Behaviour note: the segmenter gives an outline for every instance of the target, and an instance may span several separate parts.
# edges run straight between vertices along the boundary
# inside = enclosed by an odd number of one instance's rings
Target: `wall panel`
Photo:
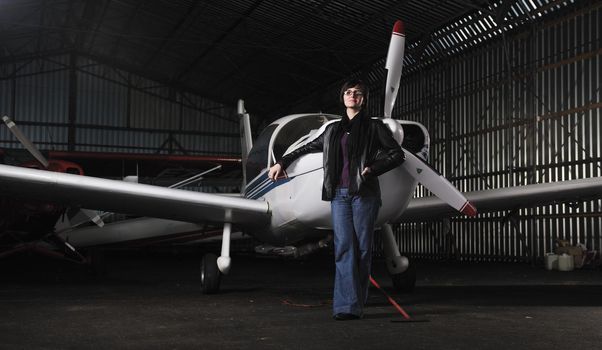
[[[400,96],[395,107],[401,118],[421,122],[430,131],[431,145],[430,163],[464,192],[602,176],[601,74],[602,50],[602,35],[599,30],[602,7],[596,3],[588,7],[571,6],[548,18],[503,35],[497,40],[417,70],[403,77]],[[534,208],[484,213],[475,218],[454,218],[431,222],[402,224],[396,231],[401,251],[413,257],[430,258],[452,258],[480,261],[536,261],[552,250],[556,239],[567,239],[571,244],[584,243],[589,249],[602,250],[602,223],[601,200],[551,205]],[[418,197],[430,194],[419,186],[416,193]]]
[[[11,116],[34,142],[42,149],[68,149],[79,151],[151,153],[240,155],[240,148],[238,118],[234,107],[211,101],[188,92],[178,91],[154,81],[82,57],[61,55],[46,57],[4,65],[0,69],[0,112]],[[0,147],[17,148],[21,147],[6,130],[0,130]],[[69,145],[68,134],[71,127],[74,137],[73,144]],[[70,104],[76,108],[70,116]]]

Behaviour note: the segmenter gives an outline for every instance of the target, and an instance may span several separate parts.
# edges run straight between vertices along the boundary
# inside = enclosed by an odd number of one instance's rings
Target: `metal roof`
[[[244,98],[250,111],[272,118],[298,100],[374,65],[385,57],[393,23],[398,18],[405,22],[408,49],[405,63],[410,66],[423,62],[433,62],[439,57],[456,53],[548,12],[574,2],[575,0],[335,0],[230,0],[208,1],[178,0],[5,0],[0,3],[0,63],[48,56],[69,52],[143,76],[175,88],[194,92],[216,101],[234,105],[237,99]]]

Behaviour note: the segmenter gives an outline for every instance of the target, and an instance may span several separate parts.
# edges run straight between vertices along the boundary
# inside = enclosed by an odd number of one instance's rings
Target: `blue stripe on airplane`
[[[298,174],[296,176],[290,177],[284,179],[280,179],[277,181],[273,181],[267,177],[267,170],[261,175],[265,174],[265,177],[262,181],[262,176],[259,177],[254,181],[249,184],[245,193],[245,197],[251,199],[255,199],[259,198],[265,194],[273,189],[290,181],[298,176],[304,175],[320,169],[322,168],[318,168],[304,173]],[[249,194],[255,192],[260,188],[266,186],[258,192],[253,194],[249,196]],[[254,185],[252,189],[250,185]]]
[[[248,198],[252,199],[256,199],[261,197],[266,193],[272,190],[277,187],[282,185],[294,179],[294,177],[290,177],[292,178],[281,179],[277,181],[273,182],[270,180],[268,180],[272,183],[270,184],[266,187],[257,193]]]
[[[267,176],[267,171],[265,171],[260,174],[257,178],[246,186],[245,191],[244,193],[246,198],[252,198],[247,196],[251,193],[252,193],[262,186],[266,186],[264,185],[268,183],[267,182],[271,181]]]
[[[261,176],[256,177],[256,179],[249,183],[246,187],[247,189],[249,189],[244,192],[247,193],[256,188],[257,188],[257,184],[259,183],[259,186],[267,180],[269,180],[269,178],[267,176],[268,171],[266,170],[259,175]]]

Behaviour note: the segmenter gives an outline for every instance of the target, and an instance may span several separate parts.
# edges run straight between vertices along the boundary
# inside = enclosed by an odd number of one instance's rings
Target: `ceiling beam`
[[[511,8],[517,1],[518,0],[500,0],[500,3],[497,10],[495,14],[495,17],[496,23],[500,24],[505,22],[504,18]]]
[[[232,64],[236,67],[227,74],[221,77],[219,82],[215,85],[215,89],[220,90],[225,83],[229,81],[235,75],[248,71],[248,67],[259,60],[263,58],[262,54],[268,52],[269,47],[259,47],[253,53],[249,53],[243,63],[244,64],[238,65]],[[297,63],[328,74],[342,77],[344,76],[341,72],[333,70],[318,64],[308,61],[289,53],[285,52],[285,50],[278,50],[276,51],[270,51],[270,54],[291,60]],[[286,41],[287,38],[294,34],[294,30],[290,30],[289,28],[297,28],[307,21],[305,17],[293,24],[285,28],[277,28],[282,30],[274,38],[270,38],[270,42],[277,42]],[[318,11],[328,4],[330,0],[323,0],[317,7],[312,8],[310,12]],[[295,41],[305,40],[309,44],[315,45],[317,43],[296,37]],[[239,80],[243,80],[244,76],[239,78]],[[328,50],[327,46],[322,49]]]
[[[176,74],[172,80],[179,81],[186,75],[194,69],[207,55],[230,35],[233,33],[234,29],[238,27],[242,23],[260,6],[263,0],[256,0],[236,21],[225,30],[223,34],[212,43],[207,49],[203,51],[196,57],[192,61],[185,69],[180,72]]]
[[[6,57],[0,57],[0,65],[7,64],[16,63],[24,61],[28,61],[38,59],[42,59],[48,57],[61,55],[68,54],[70,50],[62,49],[51,49],[53,50],[48,50],[37,52],[30,52],[23,54],[14,56]]]
[[[113,46],[109,52],[109,57],[115,57],[120,47],[121,42],[125,36],[129,35],[131,32],[135,17],[136,17],[146,2],[145,0],[139,0],[133,10],[123,24],[118,36]]]
[[[90,38],[89,43],[87,49],[81,47],[81,49],[89,52],[93,49],[94,45],[94,43],[99,32],[99,30],[103,22],[107,12],[110,4],[111,4],[111,0],[102,0],[104,1],[104,5],[95,27],[91,34],[90,33]]]
[[[63,23],[59,26],[62,28],[61,35],[62,39],[61,46],[64,48],[73,48],[73,41],[72,37],[73,33],[72,30],[74,25],[75,19],[74,11],[75,5],[75,0],[69,0],[68,8]]]
[[[39,27],[37,32],[36,47],[35,51],[42,51],[42,45],[44,41],[43,39],[45,31],[44,29],[45,27],[45,21],[47,9],[47,6],[46,1],[48,0],[43,0],[42,3],[40,10],[40,18]]]
[[[349,41],[357,37],[358,33],[363,33],[362,28],[364,28],[374,24],[375,21],[388,14],[393,14],[399,9],[407,4],[411,0],[401,0],[399,1],[395,1],[391,6],[386,8],[382,11],[373,13],[365,20],[359,24],[354,24],[348,28],[349,34],[343,37],[338,39],[333,43],[329,46],[332,48],[338,47],[344,45]],[[377,40],[388,45],[390,36],[385,37],[376,39],[376,38],[371,40]]]
[[[437,30],[449,24],[456,22],[458,19],[463,18],[468,14],[477,11],[477,7],[473,4],[470,6],[468,6],[453,14],[444,20],[431,26],[427,28],[421,32],[419,38],[415,41],[420,41],[420,44],[413,49],[412,50],[408,50],[407,54],[410,54],[417,62],[421,59],[428,45],[432,43],[433,39],[433,33]],[[490,13],[488,9],[483,12]],[[464,0],[463,3],[467,3]],[[481,7],[479,10],[483,10]]]
[[[186,13],[182,18],[166,36],[162,40],[160,44],[157,48],[142,65],[143,69],[146,69],[167,46],[171,43],[173,38],[175,38],[179,36],[188,29],[191,24],[193,24],[198,15],[202,12],[202,8],[200,7],[201,1],[195,1],[186,9]]]
[[[87,38],[91,36],[91,27],[94,22],[94,18],[97,13],[98,9],[102,2],[98,0],[86,0],[82,12],[81,17],[77,19],[77,23],[75,24],[76,34],[73,46],[75,50],[82,50],[84,45]]]

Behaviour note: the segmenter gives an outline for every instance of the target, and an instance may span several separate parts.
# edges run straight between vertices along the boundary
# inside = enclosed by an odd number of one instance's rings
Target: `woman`
[[[300,148],[286,155],[277,163],[269,169],[268,175],[274,182],[289,164],[302,155],[314,152],[323,152],[324,178],[322,192],[322,200],[331,201],[332,222],[334,233],[334,243],[336,271],[333,301],[333,315],[336,320],[349,320],[361,318],[368,293],[374,225],[381,203],[378,176],[400,165],[404,160],[404,153],[393,137],[390,130],[379,119],[370,119],[361,108],[366,105],[368,94],[367,86],[360,80],[350,80],[343,84],[340,95],[346,112],[339,122],[330,124],[322,134],[314,140]]]

